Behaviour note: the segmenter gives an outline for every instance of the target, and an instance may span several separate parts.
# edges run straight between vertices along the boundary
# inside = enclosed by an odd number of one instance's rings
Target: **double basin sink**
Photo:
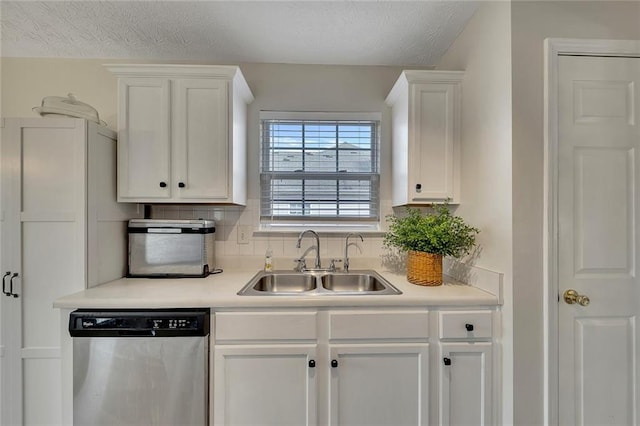
[[[239,291],[237,295],[287,296],[298,295],[302,296],[329,295],[395,295],[403,293],[373,270],[365,270],[363,271],[337,272],[298,272],[284,271],[260,272],[253,277],[250,282]]]

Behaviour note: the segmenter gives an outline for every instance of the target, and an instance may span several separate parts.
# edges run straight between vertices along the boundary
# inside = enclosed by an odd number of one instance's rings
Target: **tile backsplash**
[[[259,199],[247,200],[247,206],[191,205],[153,205],[151,209],[151,216],[155,219],[210,219],[215,221],[216,229],[216,256],[256,256],[263,257],[270,247],[275,258],[296,258],[302,256],[313,243],[313,239],[309,237],[304,238],[300,249],[296,248],[297,232],[279,231],[259,232]],[[387,252],[382,247],[383,236],[382,232],[367,233],[363,232],[364,241],[354,238],[350,239],[349,257],[354,259],[361,258],[378,258]],[[322,230],[317,230],[320,236],[320,254],[324,262],[328,264],[328,260],[333,257],[342,259],[344,253],[345,235],[350,231],[322,233]],[[382,201],[381,206],[381,214],[383,218],[392,211],[390,201]],[[246,241],[240,241],[238,234],[238,226],[248,230]],[[382,227],[387,227],[384,218],[381,222]],[[311,258],[315,254],[308,254],[306,258]]]

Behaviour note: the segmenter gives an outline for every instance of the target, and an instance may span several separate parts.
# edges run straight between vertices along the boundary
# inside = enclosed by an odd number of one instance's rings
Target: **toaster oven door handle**
[[[180,228],[148,228],[147,231],[148,233],[169,234],[177,234],[182,233],[182,229]]]

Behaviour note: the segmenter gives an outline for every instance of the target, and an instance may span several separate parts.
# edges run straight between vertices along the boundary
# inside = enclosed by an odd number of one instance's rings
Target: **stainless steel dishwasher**
[[[74,424],[83,426],[130,425],[192,425],[205,426],[208,422],[208,358],[209,310],[191,309],[175,309],[171,310],[77,310],[70,314],[69,331],[73,339],[73,408]]]

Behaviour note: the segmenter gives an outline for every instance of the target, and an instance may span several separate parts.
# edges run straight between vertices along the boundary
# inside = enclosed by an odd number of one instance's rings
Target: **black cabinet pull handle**
[[[167,186],[166,182],[163,181],[159,183],[159,186],[162,188],[168,187]]]
[[[315,360],[309,360],[309,363],[308,364],[310,368],[315,368],[316,364]]]
[[[451,364],[451,359],[446,357],[444,358],[443,359],[444,365],[446,366],[450,366]]]
[[[331,360],[331,367],[333,368],[337,368],[338,366],[338,361],[334,359],[335,360]]]
[[[415,189],[416,187],[416,191],[420,191],[422,187],[422,186],[419,182],[417,185],[416,183]]]
[[[467,323],[466,325],[465,323],[465,326],[466,330],[470,332],[474,330],[474,325],[472,324]]]
[[[6,291],[6,279],[11,273],[12,272],[8,271],[4,274],[2,281],[3,281],[3,285],[2,290],[3,294],[7,296],[11,296],[11,293]]]
[[[185,186],[186,186],[184,182],[179,182],[178,185],[179,188],[185,188]]]
[[[11,277],[10,282],[10,289],[9,291],[11,295],[15,298],[18,298],[19,296],[18,294],[13,292],[13,282],[16,277],[18,277],[19,274],[18,273],[14,273]]]

